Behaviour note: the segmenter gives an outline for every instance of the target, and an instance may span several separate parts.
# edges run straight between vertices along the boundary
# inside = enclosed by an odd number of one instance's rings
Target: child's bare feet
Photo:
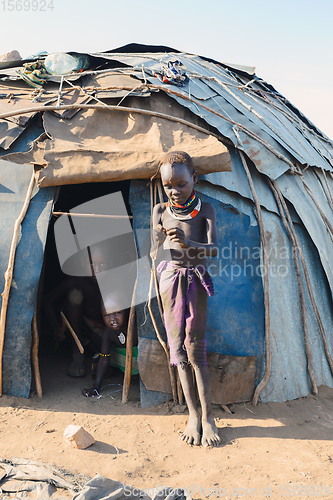
[[[201,424],[199,416],[195,415],[189,417],[189,421],[187,426],[183,433],[180,435],[180,439],[190,445],[194,445],[196,446],[200,445],[201,439]]]
[[[206,447],[211,446],[217,446],[220,442],[220,437],[219,437],[217,428],[214,421],[213,417],[210,419],[202,422],[202,437],[201,442],[202,446]]]

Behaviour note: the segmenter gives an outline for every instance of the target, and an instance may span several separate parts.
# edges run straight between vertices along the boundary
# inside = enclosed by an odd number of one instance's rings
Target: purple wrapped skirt
[[[194,268],[181,267],[173,262],[162,261],[157,268],[157,272],[160,278],[159,283],[159,289],[164,311],[164,320],[170,351],[170,361],[172,365],[180,365],[189,363],[195,366],[207,366],[205,333],[206,327],[207,305],[207,293],[212,296],[214,293],[212,281],[207,271],[203,273]]]

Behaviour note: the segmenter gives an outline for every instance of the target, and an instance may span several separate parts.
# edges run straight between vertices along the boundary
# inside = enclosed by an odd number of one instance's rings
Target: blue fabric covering
[[[41,190],[35,187],[28,211],[22,224],[20,241],[17,248],[14,268],[14,272],[7,313],[3,358],[3,394],[25,397],[29,397],[31,382],[31,362],[30,358],[32,334],[31,329],[31,323],[34,312],[39,279],[42,266],[47,232],[54,193],[54,188],[48,188]],[[0,160],[0,211],[1,215],[0,224],[0,250],[1,254],[0,267],[0,286],[2,291],[4,287],[4,274],[7,268],[11,242],[15,222],[22,208],[32,173],[32,166],[13,164]]]

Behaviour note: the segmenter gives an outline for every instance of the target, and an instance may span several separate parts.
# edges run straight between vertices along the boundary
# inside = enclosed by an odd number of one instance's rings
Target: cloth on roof
[[[40,163],[47,166],[36,171],[37,182],[40,187],[89,182],[117,181],[135,178],[149,178],[155,174],[161,157],[170,150],[185,150],[192,156],[199,174],[217,171],[230,171],[230,155],[225,145],[214,137],[191,127],[161,118],[154,117],[143,114],[104,110],[85,109],[69,120],[62,120],[50,113],[45,113],[43,118],[45,130],[50,138],[44,142],[45,148],[42,160],[40,156],[42,145],[34,142],[30,152],[13,154],[8,157],[13,161],[25,158],[25,162]],[[132,98],[131,103],[133,107],[144,108],[153,109],[171,116],[188,120],[188,111],[165,96],[152,95],[147,105],[146,99]]]

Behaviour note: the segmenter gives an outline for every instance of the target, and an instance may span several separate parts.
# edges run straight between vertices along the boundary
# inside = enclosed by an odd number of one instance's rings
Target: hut
[[[213,204],[217,214],[219,241],[219,256],[208,263],[217,294],[209,300],[207,335],[213,402],[224,404],[241,401],[285,401],[317,392],[320,385],[333,386],[333,315],[332,300],[333,278],[333,143],[324,134],[270,84],[258,77],[253,68],[226,64],[166,47],[130,45],[102,53],[70,54],[76,60],[86,62],[80,70],[61,75],[45,73],[45,55],[32,60],[0,63],[0,165],[1,249],[0,272],[3,290],[0,345],[3,393],[28,398],[32,379],[32,348],[36,354],[36,327],[36,310],[39,306],[38,286],[44,262],[44,274],[58,262],[52,237],[55,210],[66,212],[91,200],[120,191],[131,216],[139,260],[149,253],[149,225],[152,205],[164,197],[157,178],[153,179],[161,154],[172,149],[184,150],[193,156],[200,179],[197,190],[201,198]],[[136,307],[139,329],[139,362],[141,403],[145,407],[170,398],[171,389],[166,359],[145,305],[143,301]],[[138,288],[144,297],[149,281],[149,270],[143,266],[138,273]],[[4,277],[5,269],[14,270],[10,290]],[[43,259],[48,232],[50,258]],[[162,330],[155,298],[151,304]],[[14,255],[13,232],[20,238]]]

